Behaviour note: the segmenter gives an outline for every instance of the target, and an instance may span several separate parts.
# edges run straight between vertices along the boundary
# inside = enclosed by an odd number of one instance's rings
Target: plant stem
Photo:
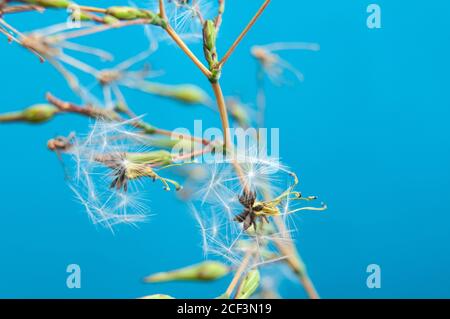
[[[173,161],[183,161],[188,160],[201,156],[210,152],[214,149],[214,147],[208,146],[204,147],[201,150],[195,151],[185,155],[181,155],[173,158]]]
[[[159,4],[160,16],[161,18],[167,21],[166,11],[165,9],[164,0],[159,0]]]
[[[210,82],[216,99],[219,112],[221,120],[222,128],[224,136],[224,146],[227,152],[232,150],[232,146],[230,134],[230,128],[228,114],[226,105],[222,89],[219,82]]]
[[[253,252],[252,250],[249,250],[246,254],[242,262],[236,272],[225,293],[225,294],[231,298],[231,296],[239,281],[243,274],[244,274],[245,270],[249,263]]]
[[[16,5],[16,6],[1,8],[0,9],[0,16],[4,14],[10,14],[26,12],[31,11],[35,11],[42,12],[46,9],[45,8],[35,5]]]
[[[85,116],[92,118],[102,118],[106,120],[122,122],[126,121],[115,112],[90,106],[84,107],[69,102],[63,101],[57,98],[48,92],[46,95],[48,102],[58,108],[60,112],[67,113],[77,114]],[[136,128],[143,129],[145,130],[145,127],[151,127],[151,134],[161,135],[163,136],[172,137],[175,135],[180,139],[190,140],[197,143],[204,145],[210,145],[213,143],[208,140],[186,134],[181,134],[168,130],[157,128],[149,124],[139,120],[134,120],[130,122],[130,125]]]
[[[219,67],[221,67],[225,64],[239,44],[253,26],[269,4],[271,0],[266,0],[251,20],[232,45],[227,52],[223,57],[219,63]]]
[[[225,9],[225,0],[218,0],[218,14],[215,21],[215,26],[218,33],[222,24],[223,16]]]
[[[180,48],[194,63],[208,79],[212,76],[211,72],[197,57],[189,48],[170,25],[168,25],[165,29],[168,34],[176,43]]]
[[[307,274],[305,274],[299,278],[304,288],[310,299],[316,299],[314,300],[320,299],[320,297],[317,292],[311,280]]]
[[[65,34],[58,37],[58,40],[65,40],[84,36],[101,32],[106,31],[112,29],[116,29],[120,28],[135,25],[146,24],[150,23],[148,19],[135,19],[137,20],[122,21],[112,24],[105,24],[97,26],[87,29],[70,32],[65,33]]]
[[[99,13],[106,13],[107,11],[107,9],[90,6],[78,5],[77,4],[76,8],[82,11],[92,12]]]
[[[23,120],[23,115],[20,113],[22,112],[10,112],[12,113],[8,113],[0,115],[0,123],[4,123],[15,122]]]
[[[278,229],[286,238],[284,238],[288,241],[274,240],[275,245],[280,252],[287,257],[287,262],[290,267],[297,276],[300,282],[304,288],[307,294],[310,299],[318,299],[320,298],[312,282],[307,273],[296,248],[289,233],[287,232],[285,223],[278,215],[274,219]]]
[[[156,128],[153,128],[153,130],[154,134],[163,135],[163,136],[172,137],[175,135],[180,138],[193,141],[194,142],[204,145],[210,145],[211,141],[197,137],[185,134],[181,134],[168,130]]]

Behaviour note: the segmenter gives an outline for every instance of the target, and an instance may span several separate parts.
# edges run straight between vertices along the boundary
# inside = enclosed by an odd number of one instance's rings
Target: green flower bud
[[[144,281],[148,283],[154,283],[174,281],[210,281],[219,279],[228,274],[230,270],[229,267],[219,262],[211,261],[205,261],[205,262],[180,269],[167,272],[163,272],[152,275],[145,278]]]
[[[258,287],[260,282],[260,275],[259,271],[256,269],[248,272],[246,276],[240,285],[238,289],[238,291],[235,297],[237,299],[247,299],[251,297]]]
[[[110,7],[106,10],[106,14],[114,17],[120,20],[128,20],[141,19],[148,18],[148,16],[145,11],[133,7],[121,6],[112,6],[114,7]]]
[[[36,123],[40,123],[45,122],[53,118],[54,115],[58,113],[58,109],[52,105],[46,104],[38,104],[30,107],[22,111],[6,113],[0,115],[0,123],[17,122],[24,121],[22,122]]]
[[[215,82],[219,79],[220,75],[220,70],[218,67],[218,57],[216,47],[217,32],[214,21],[210,20],[206,20],[203,26],[203,48],[205,57],[209,65],[210,70],[213,74],[210,80]]]
[[[210,103],[210,99],[208,95],[202,89],[197,86],[189,84],[175,85],[166,85],[154,83],[146,83],[140,86],[141,90],[155,95],[172,99],[187,104],[201,104],[206,105]]]
[[[170,152],[162,150],[157,150],[159,151],[155,151],[143,153],[128,153],[125,155],[125,159],[135,164],[156,164],[162,166],[166,166],[172,164],[172,156]]]
[[[153,294],[155,295],[151,295],[140,298],[138,299],[176,299],[173,297],[168,295],[160,294]]]
[[[103,18],[103,22],[106,24],[112,24],[120,22],[121,21],[113,16],[109,15],[105,15]]]
[[[70,6],[71,2],[67,0],[23,0],[23,2],[34,5],[36,5],[47,8],[66,8]]]
[[[216,49],[216,45],[217,33],[216,29],[215,24],[212,20],[206,20],[204,24],[203,31],[203,35],[204,47],[209,50],[211,51]]]
[[[58,111],[58,110],[55,106],[47,104],[37,104],[26,109],[22,112],[23,118],[24,121],[32,123],[40,123],[45,122],[53,118],[53,117]]]
[[[231,117],[239,126],[243,128],[247,128],[251,126],[251,121],[248,113],[244,105],[237,100],[232,98],[227,100],[227,106],[229,113]]]
[[[149,138],[144,141],[146,145],[152,146],[154,147],[168,149],[172,150],[175,146],[179,149],[187,150],[191,150],[191,152],[194,148],[194,146],[192,140],[188,139],[157,138]]]
[[[90,15],[85,12],[76,10],[74,10],[70,16],[73,21],[91,21],[92,19]]]

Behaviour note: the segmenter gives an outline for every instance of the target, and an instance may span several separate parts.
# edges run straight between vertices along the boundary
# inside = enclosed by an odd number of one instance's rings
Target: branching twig
[[[253,26],[269,4],[271,0],[266,0],[246,27],[238,37],[223,57],[219,63],[220,67],[224,65],[230,57],[236,48],[252,27]]]

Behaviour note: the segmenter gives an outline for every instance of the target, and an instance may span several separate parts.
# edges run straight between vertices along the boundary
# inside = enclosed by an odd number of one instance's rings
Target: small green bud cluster
[[[216,47],[217,31],[213,20],[208,20],[204,22],[203,31],[203,48],[205,57],[209,65],[209,68],[212,73],[210,80],[213,82],[217,82],[220,77],[221,69],[220,71],[217,51]]]

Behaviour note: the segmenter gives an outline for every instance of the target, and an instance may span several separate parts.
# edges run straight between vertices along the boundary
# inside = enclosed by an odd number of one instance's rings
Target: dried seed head
[[[149,178],[154,181],[158,180],[162,182],[166,190],[170,190],[169,184],[172,184],[178,191],[182,187],[175,181],[161,177],[154,171],[153,167],[163,167],[172,164],[172,157],[169,152],[161,150],[162,151],[156,151],[144,153],[120,153],[96,154],[93,159],[97,162],[101,163],[112,170],[113,181],[109,187],[121,190],[128,191],[128,181],[144,178]]]

